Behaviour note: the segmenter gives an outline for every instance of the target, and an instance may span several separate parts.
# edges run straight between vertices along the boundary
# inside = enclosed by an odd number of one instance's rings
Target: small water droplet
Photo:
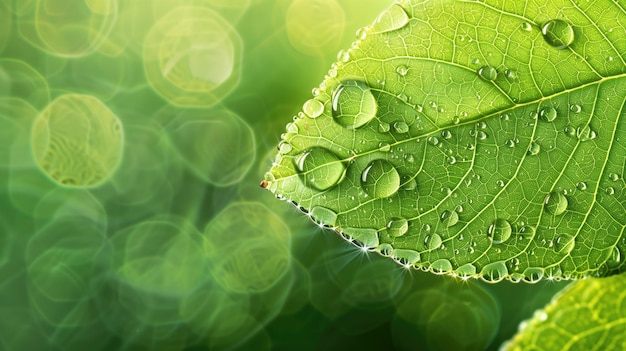
[[[483,280],[493,283],[498,282],[504,279],[508,274],[508,270],[505,263],[506,262],[498,261],[485,265],[481,270],[480,274]]]
[[[294,159],[295,165],[305,185],[318,190],[326,190],[336,185],[341,181],[345,174],[346,167],[333,152],[321,147],[313,147],[296,156]]]
[[[409,163],[414,163],[415,161],[415,156],[412,154],[409,154],[405,155],[405,160]]]
[[[605,190],[605,192],[606,194],[611,196],[615,194],[615,189],[612,187],[607,187]]]
[[[381,255],[388,257],[392,255],[393,251],[394,251],[392,245],[391,245],[387,243],[384,243],[377,246],[377,250],[381,253]]]
[[[366,38],[367,34],[367,28],[365,27],[360,27],[356,32],[356,38],[359,40],[363,40]]]
[[[512,232],[512,228],[510,223],[505,219],[499,218],[495,220],[491,224],[488,229],[488,235],[495,244],[499,244],[507,241],[511,236]]]
[[[389,143],[381,142],[378,144],[379,150],[379,151],[384,152],[389,152],[391,149],[391,147]]]
[[[296,124],[292,122],[286,125],[286,131],[289,133],[295,134],[298,133],[299,130]]]
[[[454,116],[452,120],[453,124],[457,124],[460,123],[460,120],[459,116]]]
[[[540,145],[536,142],[533,141],[529,146],[529,148],[527,152],[528,155],[538,155],[541,149]]]
[[[349,228],[342,228],[343,234],[359,242],[365,247],[369,248],[373,248],[378,247],[379,244],[378,231],[372,228]]]
[[[335,226],[336,221],[337,217],[337,213],[334,211],[328,208],[320,206],[316,206],[311,209],[309,214],[316,222],[323,225],[332,227]]]
[[[622,255],[620,249],[616,246],[614,246],[608,259],[606,263],[607,265],[610,269],[614,269],[618,267],[621,263]]]
[[[370,89],[364,82],[352,80],[347,80],[338,85],[333,92],[332,97],[332,114],[336,122],[349,129],[361,127],[373,119],[377,112],[377,103]]]
[[[532,29],[532,25],[530,23],[526,22],[522,22],[520,26],[522,30],[526,31],[530,31]]]
[[[467,263],[457,268],[455,271],[460,277],[465,278],[470,277],[476,275],[476,267],[471,263]]]
[[[284,142],[284,141],[279,144],[279,152],[282,154],[287,154],[293,150],[293,149],[292,145],[287,142]]]
[[[313,118],[319,117],[323,112],[324,111],[324,107],[322,103],[318,100],[314,99],[308,99],[303,105],[303,111],[308,117]]]
[[[410,179],[403,185],[403,189],[409,191],[415,190],[417,187],[417,183],[415,179]]]
[[[343,49],[339,51],[337,55],[337,60],[341,62],[345,62],[349,61],[350,57],[349,51],[344,49]]]
[[[497,72],[496,70],[493,66],[487,65],[480,67],[477,72],[479,76],[483,79],[487,81],[492,81],[496,79],[497,77]]]
[[[559,234],[554,241],[554,250],[558,253],[570,253],[573,249],[575,245],[575,242],[574,237],[568,234]]]
[[[432,262],[429,268],[433,273],[438,274],[443,274],[452,271],[453,267],[450,261],[446,259],[439,259],[433,262]]]
[[[572,26],[568,23],[560,19],[550,20],[551,21],[546,22],[542,28],[542,33],[544,38],[548,44],[558,49],[565,49],[573,43],[575,38],[575,34]]]
[[[485,140],[487,138],[487,134],[483,131],[479,131],[477,134],[478,139],[481,140]]]
[[[362,173],[361,176],[361,185],[367,194],[380,198],[385,198],[394,194],[399,190],[400,182],[400,177],[397,171],[393,165],[387,161],[381,159],[377,159],[369,163]]]
[[[557,116],[557,112],[555,108],[550,106],[548,106],[542,108],[539,113],[539,117],[541,117],[544,121],[551,122],[555,120]]]
[[[408,221],[404,218],[393,218],[388,222],[387,227],[387,231],[390,236],[395,237],[399,237],[405,234],[408,230]]]
[[[505,146],[512,148],[515,146],[515,141],[510,139],[509,139],[505,141]]]
[[[575,104],[571,104],[569,107],[570,111],[574,113],[579,113],[583,110],[582,109],[581,105]]]
[[[398,121],[394,123],[394,129],[396,132],[401,134],[406,133],[409,131],[409,128],[406,122],[402,121]]]
[[[498,180],[497,179],[496,184],[499,187],[503,187],[505,186],[505,182],[502,180]]]
[[[438,138],[434,136],[430,136],[429,138],[428,136],[428,142],[433,145],[435,146],[439,144],[439,140]]]
[[[576,184],[576,188],[581,191],[585,191],[587,189],[587,185],[586,182],[584,182],[580,181],[582,182],[577,182]]]
[[[505,77],[508,79],[513,80],[517,78],[517,74],[514,70],[510,69],[505,69],[504,72]]]
[[[378,16],[373,25],[374,31],[380,33],[392,31],[397,30],[405,26],[409,21],[409,17],[405,10],[398,4],[394,4],[385,11]]]
[[[544,269],[540,267],[528,267],[523,271],[524,281],[525,281],[529,283],[536,283],[541,280],[544,274]]]
[[[393,251],[393,258],[400,264],[404,266],[410,266],[420,261],[420,255],[417,251],[405,249],[397,249]]]
[[[544,203],[545,208],[547,212],[553,215],[557,216],[563,214],[567,210],[568,202],[567,198],[563,194],[559,192],[553,191],[546,196]]]
[[[615,181],[614,182],[619,180],[620,178],[618,174],[614,173],[610,173],[608,176],[611,181]]]
[[[576,136],[578,137],[581,142],[583,142],[595,139],[597,135],[596,136],[596,132],[591,129],[590,126],[587,125],[583,127],[578,127],[576,130]]]
[[[384,133],[389,132],[390,130],[390,124],[385,122],[380,122],[378,128],[379,132]]]
[[[405,65],[399,65],[398,67],[397,65],[396,72],[397,74],[403,77],[407,75],[409,70],[409,68]]]
[[[452,210],[444,210],[440,216],[440,219],[443,225],[447,227],[450,227],[458,223],[459,219],[458,213],[456,211]]]
[[[434,250],[439,248],[442,244],[442,239],[440,235],[436,233],[433,234],[425,237],[424,241],[425,247],[429,250]]]
[[[449,156],[448,158],[447,156],[447,162],[451,165],[453,165],[457,163],[457,159],[453,156]]]

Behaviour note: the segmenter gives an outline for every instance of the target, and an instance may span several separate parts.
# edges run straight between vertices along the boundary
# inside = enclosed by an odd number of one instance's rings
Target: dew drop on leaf
[[[546,22],[542,28],[542,33],[545,40],[548,44],[558,49],[564,49],[573,43],[575,37],[573,27],[568,23],[562,20],[557,19]]]
[[[406,249],[397,249],[393,251],[393,257],[396,261],[402,265],[408,265],[406,266],[412,265],[419,261],[420,261],[420,255],[417,251]]]
[[[466,263],[456,269],[456,273],[461,277],[463,278],[472,276],[476,274],[476,267],[471,263]]]
[[[332,97],[332,115],[337,123],[349,129],[358,128],[364,125],[373,119],[377,112],[377,103],[369,87],[364,82],[352,80],[347,80],[338,85],[333,92]]]
[[[497,72],[496,70],[493,66],[487,65],[480,67],[477,72],[479,76],[483,79],[487,81],[492,81],[496,79],[497,77]]]
[[[385,122],[380,122],[378,127],[378,131],[382,133],[385,133],[390,131],[390,124]]]
[[[342,232],[346,235],[361,243],[364,247],[369,248],[376,248],[379,244],[378,233],[375,229],[369,228],[351,228],[342,228]]]
[[[530,31],[532,28],[531,24],[527,22],[522,22],[520,26],[522,30],[526,31]]]
[[[576,188],[581,191],[585,191],[587,189],[587,185],[586,182],[584,182],[580,181],[582,182],[577,182],[576,184]]]
[[[533,141],[529,146],[529,148],[527,154],[530,155],[535,155],[539,154],[541,148],[539,144],[538,143]]]
[[[438,249],[442,244],[442,239],[440,235],[436,233],[426,237],[424,240],[425,245],[427,249],[432,250]]]
[[[563,214],[566,210],[568,205],[568,201],[564,194],[554,191],[546,196],[544,203],[545,208],[547,212],[553,215],[557,216]]]
[[[361,178],[361,184],[366,193],[377,198],[386,198],[396,193],[400,186],[400,177],[394,166],[387,161],[381,159],[377,159],[368,164],[362,173]]]
[[[407,75],[408,73],[409,68],[405,65],[399,65],[396,69],[396,73],[401,76],[403,77]]]
[[[622,256],[620,249],[616,246],[614,246],[609,257],[609,258],[606,263],[608,267],[612,269],[617,267],[621,264],[621,260]]]
[[[408,230],[408,223],[407,219],[403,218],[393,218],[388,222],[387,227],[387,231],[390,236],[394,237],[398,237],[404,235]]]
[[[378,33],[387,32],[397,30],[405,26],[409,21],[409,17],[405,10],[398,4],[394,4],[389,8],[378,16],[373,25],[373,30]]]
[[[436,274],[443,274],[452,271],[453,267],[450,261],[446,259],[439,259],[431,263],[430,267],[429,267],[432,272]]]
[[[346,167],[333,152],[321,147],[313,147],[296,156],[294,159],[296,167],[305,185],[318,190],[326,190],[338,184],[342,179],[345,173]]]
[[[309,214],[316,222],[322,224],[322,225],[333,226],[335,225],[337,217],[337,213],[330,209],[320,206],[316,206],[311,209]]]
[[[406,122],[402,121],[399,121],[394,123],[394,129],[396,132],[401,134],[406,133],[408,132],[409,128]]]
[[[318,117],[322,114],[324,110],[324,106],[323,105],[319,100],[313,99],[308,99],[303,105],[303,112],[309,117],[314,118]]]
[[[393,251],[393,246],[387,243],[383,243],[383,244],[378,245],[377,249],[381,254],[382,255],[387,257],[392,255]]]
[[[545,107],[541,109],[539,113],[539,117],[543,119],[544,121],[551,122],[555,120],[557,116],[557,112],[555,108],[553,107]]]
[[[571,252],[573,249],[575,244],[574,237],[568,234],[559,234],[555,240],[554,241],[554,250],[558,253],[564,254],[567,253]]]
[[[442,224],[447,227],[450,227],[458,223],[459,219],[458,213],[455,211],[453,211],[447,210],[443,211],[440,217]]]
[[[528,267],[523,271],[524,281],[525,281],[529,283],[535,283],[539,281],[540,281],[544,274],[544,269],[540,267]]]
[[[512,232],[512,228],[510,222],[505,219],[499,218],[495,219],[488,229],[488,235],[496,245],[507,241],[511,236]]]
[[[486,265],[483,267],[480,274],[481,274],[483,280],[494,283],[503,280],[508,274],[508,270],[504,261],[498,261]]]

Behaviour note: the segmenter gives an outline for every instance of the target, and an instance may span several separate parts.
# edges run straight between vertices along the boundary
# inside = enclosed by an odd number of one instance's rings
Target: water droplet
[[[350,59],[350,55],[348,51],[348,50],[343,49],[339,51],[337,55],[337,60],[341,62],[346,62]]]
[[[581,105],[575,104],[571,104],[569,107],[570,111],[574,113],[579,113],[583,110],[582,109]]]
[[[576,130],[576,136],[581,140],[579,141],[583,142],[595,139],[597,135],[596,136],[596,132],[591,129],[590,126],[587,125],[583,127],[578,127]]]
[[[460,123],[460,120],[459,116],[454,116],[452,120],[453,124],[457,124]]]
[[[296,167],[300,174],[301,178],[306,186],[319,190],[326,190],[334,186],[340,182],[344,176],[346,167],[333,152],[321,147],[313,147],[296,156],[294,159]]]
[[[448,157],[447,158],[447,162],[451,165],[457,164],[456,163],[457,161],[455,157],[454,156],[450,156]]]
[[[293,150],[293,149],[292,145],[287,142],[284,142],[284,141],[279,144],[279,152],[282,154],[287,154]]]
[[[605,189],[605,193],[610,196],[615,194],[615,189],[612,187],[608,187]]]
[[[396,72],[397,74],[403,77],[407,75],[409,70],[409,68],[405,65],[399,65],[398,67],[397,65]]]
[[[394,194],[398,191],[400,184],[400,177],[394,166],[387,161],[381,159],[377,159],[369,163],[362,173],[361,178],[361,184],[367,194],[379,198],[385,198]]]
[[[504,72],[505,77],[508,79],[513,80],[517,78],[517,74],[514,70],[510,69],[505,69]]]
[[[405,155],[405,160],[409,163],[414,163],[415,161],[415,156],[412,154],[409,154]]]
[[[383,243],[383,244],[378,245],[377,249],[381,254],[382,255],[387,257],[391,256],[394,250],[393,249],[392,245],[391,245],[387,243]]]
[[[563,214],[566,210],[568,205],[568,201],[564,194],[554,191],[546,196],[544,203],[545,208],[547,212],[556,216]]]
[[[361,243],[365,247],[370,248],[374,248],[379,245],[379,241],[378,234],[377,230],[370,228],[353,228],[347,227],[349,228],[341,228],[342,232],[346,235]]]
[[[547,21],[542,28],[542,33],[544,38],[548,44],[558,49],[564,49],[573,43],[575,37],[573,27],[568,23],[559,19]]]
[[[505,141],[505,146],[512,148],[515,146],[515,141],[510,139],[509,139]]]
[[[505,186],[505,182],[502,180],[498,180],[497,179],[496,184],[499,187],[503,187]]]
[[[618,267],[621,263],[621,257],[622,255],[620,249],[616,246],[614,246],[608,259],[606,263],[607,265],[610,269],[614,269]]]
[[[396,132],[401,134],[406,133],[408,132],[409,128],[406,122],[402,121],[397,121],[393,125]]]
[[[356,32],[356,38],[359,40],[363,40],[366,38],[367,34],[367,28],[365,27],[360,27]]]
[[[417,187],[417,182],[414,180],[416,179],[410,179],[410,180],[406,182],[403,186],[403,189],[409,191],[415,190]]]
[[[379,132],[384,133],[389,132],[390,130],[390,124],[385,122],[380,122],[378,128]]]
[[[447,227],[450,227],[458,223],[459,219],[458,213],[455,211],[446,210],[444,211],[443,211],[440,217],[440,219],[443,225]]]
[[[498,282],[504,279],[508,274],[508,270],[504,261],[498,261],[485,265],[481,270],[480,274],[483,280],[493,283]]]
[[[417,251],[405,249],[397,249],[393,251],[393,257],[396,261],[402,265],[406,266],[410,266],[420,261],[420,255]]]
[[[544,274],[544,269],[540,267],[528,267],[524,270],[523,275],[523,280],[529,283],[536,283],[541,280]]]
[[[506,242],[511,236],[512,232],[512,228],[510,222],[505,219],[499,218],[495,219],[488,229],[488,235],[492,240],[494,244],[498,244]]]
[[[449,130],[445,130],[441,132],[441,136],[445,139],[450,139],[452,136],[451,132]]]
[[[425,237],[424,242],[425,245],[427,249],[432,250],[438,249],[442,244],[442,239],[440,235],[436,233],[433,234]]]
[[[585,191],[587,189],[587,185],[586,182],[584,182],[580,181],[582,182],[577,182],[576,184],[576,188],[581,191]]]
[[[480,130],[477,134],[478,139],[481,140],[485,140],[487,138],[487,134],[485,132],[481,131]]]
[[[303,105],[303,111],[307,116],[311,118],[315,118],[319,116],[323,113],[324,109],[324,107],[322,103],[318,100],[314,99],[308,99]]]
[[[535,155],[539,154],[541,148],[539,144],[538,143],[533,141],[529,146],[529,148],[527,152],[528,155]]]
[[[380,151],[383,152],[389,152],[391,148],[390,144],[389,143],[381,142],[378,145]]]
[[[545,107],[540,110],[539,115],[544,121],[551,122],[555,120],[557,116],[557,112],[555,108],[550,106],[546,107]]]
[[[334,227],[336,222],[337,217],[337,213],[334,211],[325,207],[320,206],[316,206],[311,209],[309,214],[317,223],[328,226]]]
[[[364,125],[370,121],[375,117],[378,108],[377,103],[371,91],[367,85],[361,81],[347,80],[338,85],[334,90],[332,96],[332,114],[337,123],[347,128],[358,128]]]
[[[428,232],[431,230],[431,226],[429,224],[425,224],[423,225],[422,226],[422,230]]]
[[[575,128],[571,125],[568,124],[564,129],[565,134],[568,136],[572,137],[576,135],[576,128]]]
[[[555,240],[554,241],[554,250],[558,253],[570,253],[573,249],[575,245],[575,242],[574,237],[568,234],[559,234]]]
[[[406,219],[402,218],[393,218],[388,222],[387,227],[387,231],[390,236],[394,237],[398,237],[404,235],[408,230],[408,222]]]
[[[614,173],[610,173],[608,176],[611,181],[615,181],[614,182],[619,180],[620,178],[618,174]]]
[[[492,81],[496,79],[497,77],[497,72],[496,70],[493,66],[487,65],[480,67],[477,72],[479,76],[483,79],[487,81]]]
[[[522,30],[526,31],[530,31],[532,28],[531,24],[527,22],[522,22],[520,26]]]
[[[452,271],[453,267],[450,261],[446,259],[438,259],[430,264],[430,269],[433,273],[437,274],[441,274]]]
[[[409,17],[405,10],[398,4],[394,4],[385,11],[378,16],[373,25],[374,31],[379,33],[392,31],[397,30],[405,26],[409,21]]]
[[[476,275],[476,268],[472,263],[468,263],[459,267],[455,270],[458,275],[463,278],[471,277],[472,276]]]
[[[433,145],[435,146],[439,144],[439,140],[438,138],[434,136],[430,136],[429,138],[428,136],[428,142]]]

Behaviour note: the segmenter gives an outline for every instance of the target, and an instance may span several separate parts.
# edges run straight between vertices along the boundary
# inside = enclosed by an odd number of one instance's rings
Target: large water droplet
[[[477,72],[479,76],[483,79],[487,81],[492,81],[496,79],[497,77],[497,72],[496,70],[493,66],[487,65],[480,67]]]
[[[318,223],[322,225],[334,227],[336,222],[337,217],[337,213],[330,209],[320,206],[314,206],[310,212],[310,216]]]
[[[508,270],[504,261],[498,261],[485,265],[481,271],[481,275],[483,280],[494,283],[503,280],[508,274]]]
[[[378,16],[373,25],[373,30],[379,33],[393,31],[401,28],[405,26],[409,21],[409,17],[405,10],[398,4],[394,4],[389,8]]]
[[[403,77],[407,75],[409,70],[409,68],[405,65],[399,65],[396,69],[396,73]]]
[[[373,119],[377,112],[377,103],[370,89],[364,82],[352,80],[347,80],[338,85],[334,90],[332,96],[332,114],[336,122],[347,128],[358,128],[364,125]]]
[[[308,116],[312,118],[315,118],[319,116],[323,113],[324,109],[324,107],[322,103],[318,100],[314,99],[309,99],[304,103],[303,108],[303,112]]]
[[[378,245],[377,250],[384,256],[391,256],[393,252],[393,246],[387,243],[383,243],[383,244]]]
[[[321,147],[313,147],[296,156],[294,159],[296,167],[305,185],[318,190],[326,190],[334,186],[340,182],[344,176],[346,167],[333,152]]]
[[[557,112],[555,108],[550,106],[551,107],[545,107],[540,110],[539,115],[542,119],[546,121],[551,122],[555,120],[557,116]]]
[[[414,264],[420,260],[420,255],[417,251],[405,249],[397,249],[393,251],[393,257],[396,261],[402,265],[406,266],[410,266]]]
[[[431,263],[430,267],[429,267],[432,272],[436,274],[443,274],[452,271],[453,267],[450,261],[446,259],[439,259]]]
[[[545,208],[547,212],[556,216],[563,214],[566,210],[568,205],[568,201],[566,197],[561,193],[554,191],[547,195],[544,202]]]
[[[404,235],[408,230],[408,222],[406,219],[402,218],[392,218],[387,225],[387,231],[390,236],[394,237],[398,237]]]
[[[406,133],[409,131],[409,128],[406,122],[402,121],[396,121],[393,126],[396,132],[401,134]]]
[[[618,267],[621,264],[622,256],[620,249],[616,246],[611,250],[611,253],[606,263],[607,265],[610,269],[614,269]]]
[[[595,139],[597,135],[596,136],[596,132],[591,129],[589,125],[584,125],[586,126],[578,127],[576,130],[576,136],[581,140],[579,141],[583,142]]]
[[[529,148],[527,154],[530,155],[535,155],[539,154],[541,148],[539,144],[538,143],[533,141],[529,146]]]
[[[472,276],[476,275],[476,268],[472,263],[468,263],[459,267],[455,270],[458,275],[463,278],[471,277]]]
[[[442,239],[440,235],[436,233],[426,237],[424,240],[425,245],[427,249],[432,250],[438,249],[442,244]]]
[[[369,248],[374,248],[379,245],[379,241],[378,234],[377,230],[370,228],[353,228],[347,227],[349,228],[342,228],[342,232],[346,235],[363,244],[364,247]]]
[[[544,274],[544,269],[540,267],[529,267],[524,270],[523,274],[523,278],[525,282],[531,283],[535,283],[539,281],[540,281]]]
[[[443,211],[440,217],[442,224],[447,227],[450,227],[458,223],[459,219],[458,213],[455,211],[453,211],[447,210]]]
[[[380,198],[388,197],[394,194],[398,191],[400,184],[400,177],[394,166],[387,161],[381,159],[377,159],[369,163],[361,175],[361,183],[363,188],[369,195]]]
[[[575,245],[575,242],[574,237],[568,234],[559,234],[555,240],[554,241],[554,250],[558,253],[567,254],[565,253],[570,253],[573,249]]]
[[[564,49],[573,43],[575,37],[573,27],[568,23],[559,19],[547,21],[542,28],[542,33],[544,38],[548,44],[558,49]]]
[[[390,124],[385,122],[380,122],[378,127],[378,131],[382,133],[385,133],[390,131]]]
[[[510,223],[505,219],[499,218],[495,220],[491,224],[488,229],[488,235],[496,245],[507,241],[511,236],[512,232],[512,228]]]

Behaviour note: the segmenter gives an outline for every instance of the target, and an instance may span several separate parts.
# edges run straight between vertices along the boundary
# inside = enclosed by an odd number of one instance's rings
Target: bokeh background
[[[535,285],[463,281],[407,269],[377,254],[363,252],[334,233],[317,227],[296,209],[258,186],[270,165],[283,130],[327,72],[341,48],[349,47],[358,29],[372,22],[378,13],[392,3],[385,0],[0,0],[0,350],[344,350],[495,350],[515,333],[519,324],[547,302],[566,283],[546,282]]]

